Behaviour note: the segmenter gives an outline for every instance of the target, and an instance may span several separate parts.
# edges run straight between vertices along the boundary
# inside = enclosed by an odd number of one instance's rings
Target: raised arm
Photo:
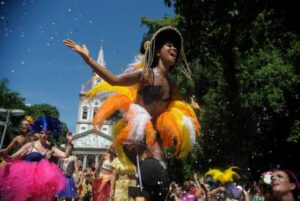
[[[198,193],[203,194],[203,190],[199,181],[196,173],[194,173],[194,180],[196,184],[198,189]]]
[[[73,147],[71,143],[72,141],[72,134],[73,133],[69,132],[67,134],[67,139],[66,148],[65,152],[62,151],[56,147],[53,147],[52,149],[53,153],[53,157],[54,156],[58,158],[64,158],[69,157],[70,153],[71,154]]]
[[[64,44],[68,47],[72,49],[79,54],[88,65],[103,79],[107,82],[112,85],[127,86],[129,86],[135,84],[139,82],[141,78],[142,72],[141,70],[133,71],[135,72],[126,73],[118,75],[115,75],[103,66],[95,61],[90,55],[89,51],[85,45],[80,45],[70,39],[66,39],[65,41],[64,39]]]

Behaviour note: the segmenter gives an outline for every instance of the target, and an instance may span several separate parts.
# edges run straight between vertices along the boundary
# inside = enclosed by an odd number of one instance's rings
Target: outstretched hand
[[[68,131],[66,135],[67,143],[71,143],[73,139],[73,135],[72,132],[69,131],[69,133]]]
[[[80,54],[81,57],[86,61],[88,61],[90,57],[90,55],[89,51],[85,45],[82,45],[82,46],[78,44],[72,40],[71,39],[67,39],[63,41],[65,45],[66,46],[70,48],[79,54]]]

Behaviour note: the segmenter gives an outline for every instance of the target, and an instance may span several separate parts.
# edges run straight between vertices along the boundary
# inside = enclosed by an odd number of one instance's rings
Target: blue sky
[[[107,68],[116,74],[121,73],[121,66],[125,66],[132,61],[133,55],[137,53],[143,34],[147,31],[147,27],[141,25],[141,17],[144,16],[155,19],[160,18],[165,15],[174,16],[173,8],[166,7],[163,0],[48,0],[0,0],[0,79],[5,78],[9,80],[9,88],[20,93],[26,100],[26,104],[36,104],[47,103],[57,107],[62,121],[66,122],[70,130],[75,131],[79,100],[79,93],[82,84],[91,78],[92,70],[82,61],[80,57],[63,45],[62,40],[68,38],[87,45],[93,57],[97,58],[101,44],[104,49],[104,55]]]

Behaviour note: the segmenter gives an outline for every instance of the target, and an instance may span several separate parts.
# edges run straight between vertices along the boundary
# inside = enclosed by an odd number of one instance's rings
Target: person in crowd
[[[65,201],[72,201],[70,200],[75,199],[78,197],[75,182],[73,176],[77,171],[78,173],[77,161],[77,157],[72,155],[66,158],[59,159],[58,165],[63,171],[66,178],[66,185],[64,189],[57,194],[56,194],[55,198],[56,197],[59,199],[65,199]]]
[[[6,148],[0,150],[0,154],[9,154],[13,149],[17,149],[19,148],[28,142],[32,141],[37,140],[38,136],[37,135],[32,133],[30,129],[31,126],[33,122],[33,118],[30,116],[26,116],[21,122],[20,126],[19,127],[19,135],[18,135],[15,137],[13,139]]]
[[[0,168],[0,197],[4,200],[14,201],[37,200],[50,200],[53,196],[64,188],[66,184],[66,180],[62,171],[58,168],[56,164],[51,163],[48,159],[52,157],[65,158],[70,155],[72,148],[71,144],[72,140],[72,135],[69,131],[66,136],[67,140],[65,153],[56,147],[49,144],[48,139],[49,135],[58,135],[60,131],[59,127],[60,123],[56,120],[49,117],[42,117],[35,121],[32,127],[35,132],[39,133],[39,139],[33,142],[29,142],[21,147],[16,153],[11,156],[3,155],[8,161],[6,165]]]
[[[300,184],[298,179],[294,172],[293,172],[289,170],[281,169],[277,169],[279,170],[273,170],[272,172],[271,183],[272,193],[271,200],[282,201],[296,201],[300,200]]]
[[[223,171],[222,171],[218,169],[211,169],[204,175],[207,176],[212,176],[212,177],[215,181],[219,182],[219,185],[215,188],[209,192],[209,197],[210,199],[214,199],[214,198],[220,201],[222,200],[231,199],[235,199],[239,200],[242,195],[242,191],[239,189],[237,187],[234,183],[234,179],[238,179],[241,177],[232,169],[238,169],[237,167],[233,166]]]
[[[197,201],[197,197],[195,195],[195,189],[192,183],[190,182],[192,181],[185,181],[183,184],[183,194],[181,198],[181,201]]]
[[[83,190],[82,184],[84,179],[84,174],[82,170],[82,164],[80,160],[77,160],[77,171],[74,172],[73,175],[74,180],[77,191],[77,195],[78,195],[77,199],[74,200],[81,200],[79,199],[83,197],[82,189]],[[75,165],[75,169],[76,171],[76,167]]]
[[[136,178],[135,174],[136,172],[135,168],[131,168],[126,164],[122,163],[122,161],[117,157],[113,160],[112,165],[112,177],[110,183],[110,188],[111,188],[110,192],[111,198],[115,201],[129,201],[129,197],[128,190],[129,186],[136,186]]]
[[[93,185],[93,191],[92,193],[93,197],[93,201],[106,201],[110,196],[110,182],[112,175],[112,162],[115,156],[115,154],[112,146],[110,146],[104,153],[96,168],[95,172],[95,176],[100,170],[100,173],[98,177],[94,180]]]
[[[173,181],[170,185],[169,192],[169,194],[166,200],[169,201],[180,201],[180,199],[182,195],[181,187],[177,184],[174,182]]]
[[[196,184],[196,188],[195,195],[198,201],[205,201],[206,199],[208,190],[204,183],[204,177],[201,177],[199,180],[197,175],[198,174],[194,173],[194,180]]]
[[[93,183],[95,178],[94,177],[94,173],[91,166],[89,166],[85,169],[84,173],[84,177],[82,183],[82,188],[80,197],[82,201],[89,201],[93,199],[92,195],[93,191]]]

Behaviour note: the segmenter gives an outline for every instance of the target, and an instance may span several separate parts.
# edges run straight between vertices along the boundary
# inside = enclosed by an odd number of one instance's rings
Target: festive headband
[[[34,118],[31,116],[25,116],[24,120],[28,121],[31,126],[34,122]]]

